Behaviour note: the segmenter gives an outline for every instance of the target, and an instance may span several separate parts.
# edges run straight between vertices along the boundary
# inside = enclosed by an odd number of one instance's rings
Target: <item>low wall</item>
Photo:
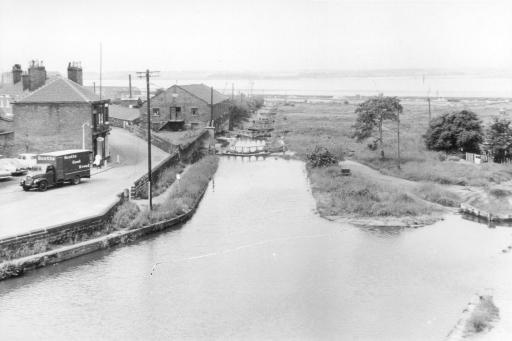
[[[483,210],[477,208],[467,204],[463,203],[462,203],[459,210],[460,212],[474,216],[483,219],[487,221],[502,222],[512,222],[512,215],[505,215],[491,214],[490,212]]]
[[[131,230],[123,230],[114,232],[103,236],[53,250],[22,258],[0,263],[0,280],[19,276],[31,270],[77,257],[83,255],[114,246],[131,242],[146,235],[174,227],[178,228],[180,224],[186,221],[193,215],[206,191],[208,187],[208,183],[198,198],[194,203],[189,211],[177,217]]]
[[[176,152],[165,159],[156,166],[152,168],[152,183],[154,184],[158,181],[160,176],[166,169],[175,165],[180,162],[180,155]],[[148,177],[147,173],[135,181],[130,191],[132,198],[136,199],[140,199],[144,197],[147,191]]]
[[[159,137],[152,133],[151,138],[151,144],[168,153],[172,154],[179,151],[179,146],[175,145],[168,141]],[[147,141],[147,131],[137,126],[132,126],[127,129],[133,133],[140,138]]]
[[[88,218],[29,232],[11,237],[4,238],[0,240],[0,262],[28,256],[49,250],[64,244],[73,244],[90,238],[105,231],[105,225],[109,223],[118,206],[125,201],[124,194],[120,194],[118,199],[100,215],[93,216]]]

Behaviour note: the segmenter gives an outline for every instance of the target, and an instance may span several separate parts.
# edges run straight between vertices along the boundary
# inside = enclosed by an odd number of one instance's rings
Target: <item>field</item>
[[[351,136],[351,128],[357,116],[353,113],[358,103],[340,104],[295,104],[295,106],[280,106],[276,120],[276,134],[284,135],[288,146],[302,158],[317,145],[344,151],[346,157],[363,163],[384,173],[416,181],[430,181],[442,184],[474,185],[479,186],[489,183],[498,183],[512,179],[512,169],[509,165],[487,164],[479,166],[453,160],[459,160],[456,156],[447,156],[443,153],[427,151],[422,137],[428,127],[428,106],[424,100],[402,100],[404,111],[401,116],[400,137],[401,171],[397,166],[397,123],[389,121],[384,124],[384,139],[385,159],[381,160],[378,152],[369,150],[366,143],[357,143]],[[489,122],[492,116],[498,114],[501,107],[512,113],[512,103],[504,102],[488,103],[484,101],[453,102],[443,101],[432,101],[432,117],[454,110],[470,109],[476,112],[484,123]]]
[[[311,152],[316,146],[323,146],[337,153],[342,153],[346,159],[353,160],[380,171],[362,176],[356,172],[349,180],[340,178],[331,170],[310,169],[309,173],[320,213],[324,215],[353,215],[363,217],[387,216],[396,217],[419,216],[437,214],[440,206],[457,207],[462,200],[459,195],[443,185],[479,186],[492,186],[512,179],[512,166],[491,163],[479,165],[469,163],[456,156],[426,150],[422,137],[428,126],[428,104],[422,99],[401,100],[405,111],[401,114],[400,139],[401,169],[398,168],[397,149],[397,123],[389,121],[384,123],[384,141],[385,159],[381,159],[378,151],[372,151],[366,145],[370,142],[357,143],[351,136],[351,128],[356,118],[355,110],[359,101],[344,103],[297,103],[293,105],[279,106],[276,117],[276,136],[284,136],[288,149],[295,152],[298,158],[305,160],[306,154]],[[476,112],[485,124],[502,109],[512,112],[512,104],[504,101],[489,102],[481,100],[453,102],[432,100],[431,105],[432,117],[456,110],[469,109]],[[385,186],[378,178],[385,175],[410,180],[411,186],[404,187],[387,177],[388,182]]]

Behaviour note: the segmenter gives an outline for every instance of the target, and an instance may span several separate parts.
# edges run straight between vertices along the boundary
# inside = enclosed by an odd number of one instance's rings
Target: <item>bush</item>
[[[128,201],[119,206],[111,221],[111,227],[117,230],[127,228],[131,229],[134,221],[138,216],[140,212],[138,205],[132,202]]]
[[[337,164],[341,160],[339,156],[336,156],[324,147],[317,146],[311,154],[307,154],[306,157],[308,165],[313,168],[320,167],[326,167]]]
[[[487,329],[492,328],[492,322],[499,318],[499,310],[494,304],[492,297],[488,296],[481,296],[480,301],[468,320],[466,326],[467,331],[471,333],[479,333]]]

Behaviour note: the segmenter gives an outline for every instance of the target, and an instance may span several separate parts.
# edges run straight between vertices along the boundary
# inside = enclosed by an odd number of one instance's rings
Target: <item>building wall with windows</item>
[[[186,129],[197,127],[203,127],[209,124],[211,116],[210,104],[178,86],[173,86],[163,92],[152,98],[150,102],[152,129],[157,130],[168,121],[183,121]],[[214,105],[213,116],[215,122],[215,126],[220,128],[227,123],[229,106],[229,101],[227,100]],[[147,120],[147,102],[140,108],[141,114],[141,122],[145,127]]]

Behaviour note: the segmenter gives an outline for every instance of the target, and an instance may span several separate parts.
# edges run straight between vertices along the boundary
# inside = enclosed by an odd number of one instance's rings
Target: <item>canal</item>
[[[315,204],[310,192],[303,162],[278,159],[255,160],[222,158],[216,175],[194,217],[178,230],[165,232],[123,247],[93,254],[29,273],[23,277],[0,282],[0,329],[4,339],[192,339],[331,339],[442,340],[457,321],[467,302],[476,291],[491,287],[498,295],[511,287],[512,255],[500,253],[512,240],[510,228],[500,227],[491,229],[454,215],[432,226],[417,229],[356,227],[327,221],[315,214]]]

